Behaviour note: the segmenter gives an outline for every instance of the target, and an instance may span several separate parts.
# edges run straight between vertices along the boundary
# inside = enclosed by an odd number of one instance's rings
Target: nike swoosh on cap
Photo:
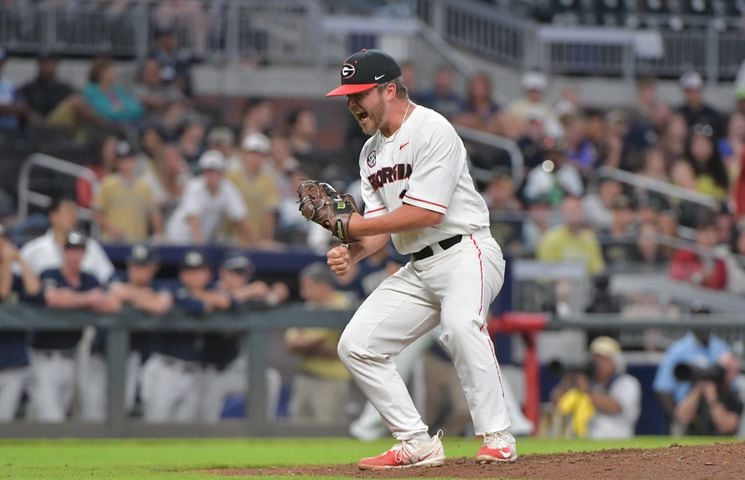
[[[377,81],[385,76],[385,74],[380,75],[374,76],[374,80]]]

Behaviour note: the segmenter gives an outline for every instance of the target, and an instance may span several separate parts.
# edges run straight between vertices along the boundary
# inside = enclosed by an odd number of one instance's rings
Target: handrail
[[[513,181],[517,186],[522,182],[524,175],[524,158],[521,151],[515,142],[511,139],[460,125],[454,125],[455,129],[461,137],[496,148],[505,150],[509,155],[512,168],[511,169]],[[472,167],[471,172],[474,177],[482,176],[484,180],[489,180],[492,176],[491,172]]]
[[[713,197],[670,184],[670,183],[611,167],[603,166],[598,169],[591,182],[594,187],[597,183],[599,178],[603,176],[609,177],[622,183],[636,187],[657,192],[667,196],[709,207],[715,210],[719,208],[719,204]]]
[[[30,190],[30,173],[32,168],[38,167],[75,177],[83,179],[89,183],[94,193],[98,191],[99,181],[95,173],[89,168],[42,153],[34,153],[25,160],[21,168],[18,183],[18,218],[22,221],[27,218],[30,204],[42,207],[50,206],[52,200],[48,195]],[[81,207],[79,209],[81,218],[88,220],[93,220],[92,210]]]

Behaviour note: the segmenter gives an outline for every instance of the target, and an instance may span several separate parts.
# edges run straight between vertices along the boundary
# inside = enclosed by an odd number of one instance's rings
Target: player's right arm
[[[352,266],[368,256],[380,250],[386,246],[390,238],[390,234],[380,234],[362,238],[358,241],[348,246],[344,245],[333,247],[327,254],[327,263],[333,272],[341,277],[346,274]]]

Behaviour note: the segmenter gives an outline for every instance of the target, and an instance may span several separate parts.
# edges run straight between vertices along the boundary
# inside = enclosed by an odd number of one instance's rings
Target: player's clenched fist
[[[350,264],[350,255],[347,247],[342,245],[343,246],[336,246],[327,252],[327,263],[333,272],[337,275],[342,276],[349,272]]]

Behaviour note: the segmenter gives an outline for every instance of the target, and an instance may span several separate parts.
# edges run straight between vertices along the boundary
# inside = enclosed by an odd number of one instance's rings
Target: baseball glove
[[[304,180],[298,188],[299,210],[306,219],[314,222],[331,231],[332,235],[345,243],[356,241],[350,237],[348,230],[349,219],[352,213],[358,213],[358,209],[352,196],[348,194],[339,194],[332,186],[327,183],[314,180]]]

